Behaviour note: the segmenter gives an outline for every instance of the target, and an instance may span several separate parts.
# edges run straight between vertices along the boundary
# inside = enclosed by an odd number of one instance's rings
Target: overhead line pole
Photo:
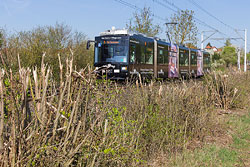
[[[240,48],[238,46],[237,51],[238,58],[237,61],[238,70],[240,71],[241,70],[240,65]]]
[[[203,38],[204,34],[204,31],[202,31],[201,34],[201,50],[205,49],[204,48],[204,42]]]
[[[179,24],[176,22],[169,22],[164,24],[166,25],[167,29],[168,27],[169,24],[175,25]],[[169,40],[170,44],[172,44],[172,41],[169,33],[168,30],[166,32],[166,33]]]
[[[243,41],[244,41],[244,40],[238,32],[237,29],[236,29],[229,25],[225,23],[212,14],[202,7],[196,2],[193,0],[188,0],[188,1],[197,7],[199,7],[197,8],[203,11],[210,16],[225,26],[231,29],[236,32]]]
[[[244,72],[248,71],[247,70],[247,29],[245,29],[245,50],[244,63]]]
[[[201,34],[201,50],[204,50],[204,42],[211,37],[216,33],[219,32],[217,30],[215,31],[202,31]],[[209,36],[205,38],[207,39],[204,39],[204,33],[207,32],[214,32]]]
[[[243,30],[234,30],[237,31],[244,31],[245,33],[245,37],[244,41],[245,43],[245,47],[244,52],[245,50],[244,57],[244,72],[248,71],[247,70],[247,29]]]
[[[244,57],[244,72],[248,71],[247,70],[247,29],[243,30],[235,30],[238,31],[244,31],[245,33],[245,37],[244,41],[245,43],[245,47],[244,52],[245,50]],[[232,39],[234,40],[241,39],[243,38],[214,38],[211,40],[219,40]]]

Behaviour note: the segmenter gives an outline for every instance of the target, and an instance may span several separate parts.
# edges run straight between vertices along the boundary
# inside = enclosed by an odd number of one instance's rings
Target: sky
[[[133,18],[133,13],[137,12],[145,6],[150,8],[155,17],[153,17],[155,24],[159,24],[162,28],[162,33],[158,36],[163,39],[166,38],[164,24],[167,18],[171,17],[175,13],[171,9],[177,10],[177,8],[184,10],[187,9],[195,11],[195,18],[203,22],[201,24],[197,23],[199,33],[205,31],[218,30],[222,33],[217,33],[212,36],[212,38],[244,38],[244,31],[242,30],[248,29],[248,37],[250,37],[250,9],[250,0],[166,0],[0,0],[0,28],[4,28],[13,33],[25,30],[31,30],[37,26],[54,25],[57,23],[63,23],[69,26],[73,29],[81,32],[87,35],[88,39],[92,39],[100,33],[111,28],[113,26],[120,29],[125,28],[130,19]],[[210,38],[204,42],[205,46],[208,42],[217,47],[224,46],[225,40],[215,40]],[[238,39],[236,40],[231,40],[232,44],[244,48],[244,43],[243,39]],[[135,7],[129,7],[121,3],[121,1],[128,3]],[[204,32],[205,37],[210,36],[212,32]],[[248,50],[250,50],[250,38],[248,38]],[[234,29],[240,30],[237,34]],[[200,40],[197,45],[200,46]],[[199,34],[199,40],[201,35]]]

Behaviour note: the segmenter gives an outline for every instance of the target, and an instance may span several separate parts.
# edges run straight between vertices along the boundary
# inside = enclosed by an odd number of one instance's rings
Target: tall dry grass
[[[249,85],[250,77],[250,73],[248,72],[236,71],[232,69],[230,69],[225,72],[214,72],[210,74],[212,75],[207,75],[204,80],[204,87],[208,87],[209,93],[214,104],[217,108],[220,108],[226,110],[231,109],[235,109],[239,108],[240,109],[248,107],[250,105],[248,105],[250,101],[249,95],[250,91],[250,83]]]
[[[69,56],[66,63],[62,63],[59,56],[60,82],[54,81],[52,71],[48,65],[41,63],[41,70],[23,68],[19,60],[19,70],[16,74],[10,70],[0,69],[0,109],[1,113],[0,132],[0,166],[127,166],[144,166],[153,155],[159,152],[168,152],[181,151],[192,138],[202,139],[212,125],[212,114],[215,107],[232,107],[245,103],[244,98],[249,92],[244,87],[249,79],[248,75],[241,74],[240,78],[245,78],[241,88],[238,83],[236,95],[231,93],[233,89],[230,84],[234,80],[217,78],[223,74],[214,74],[206,78],[206,82],[190,81],[176,84],[172,83],[165,84],[152,82],[148,84],[141,83],[120,85],[106,80],[96,80],[95,76],[90,67],[76,71],[72,64],[74,56]],[[223,89],[223,94],[219,92],[221,85]],[[226,96],[226,103],[222,101]]]

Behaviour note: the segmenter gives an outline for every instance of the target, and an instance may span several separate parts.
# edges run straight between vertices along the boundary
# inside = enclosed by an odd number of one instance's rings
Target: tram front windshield
[[[127,63],[128,61],[128,44],[126,44],[125,40],[122,39],[118,40],[103,40],[97,41],[96,45],[95,46],[95,63],[117,63],[115,62],[122,63]]]

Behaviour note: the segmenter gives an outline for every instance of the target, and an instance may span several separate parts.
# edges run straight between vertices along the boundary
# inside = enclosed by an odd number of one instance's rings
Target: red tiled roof
[[[211,46],[207,45],[206,48],[207,49],[211,49]]]

